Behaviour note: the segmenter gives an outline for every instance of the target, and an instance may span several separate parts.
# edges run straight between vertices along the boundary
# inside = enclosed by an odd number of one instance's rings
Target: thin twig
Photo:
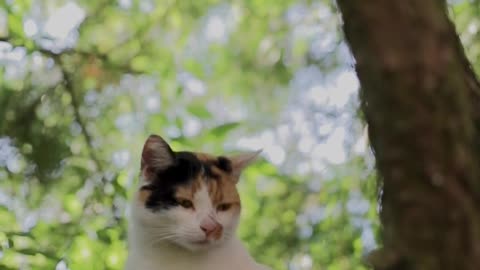
[[[81,131],[88,147],[89,156],[94,162],[96,166],[99,171],[103,172],[103,167],[100,161],[95,154],[94,151],[93,136],[88,132],[87,126],[80,113],[80,103],[78,100],[74,90],[73,78],[68,73],[68,72],[62,69],[64,78],[65,90],[70,94],[71,98],[71,102],[74,113],[75,119],[81,127]]]

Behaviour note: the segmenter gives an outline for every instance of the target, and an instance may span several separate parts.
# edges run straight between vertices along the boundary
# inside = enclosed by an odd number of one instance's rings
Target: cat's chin
[[[176,244],[185,249],[192,252],[199,252],[204,251],[220,246],[223,242],[223,240],[215,240],[217,241],[209,240],[201,240],[199,241],[187,241],[180,243],[176,243]]]

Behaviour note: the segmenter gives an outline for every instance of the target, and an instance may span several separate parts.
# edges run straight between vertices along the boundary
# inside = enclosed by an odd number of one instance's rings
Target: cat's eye
[[[193,204],[192,201],[185,199],[181,199],[183,200],[179,200],[178,203],[178,204],[184,208],[188,209],[193,208]]]
[[[230,209],[232,205],[233,204],[227,203],[222,203],[223,204],[219,204],[217,207],[217,211],[226,211]]]

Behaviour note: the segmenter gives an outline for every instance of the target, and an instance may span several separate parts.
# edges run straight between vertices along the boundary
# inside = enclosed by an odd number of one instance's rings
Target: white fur
[[[129,253],[125,270],[252,270],[269,270],[264,266],[257,264],[249,254],[235,234],[240,214],[233,214],[232,211],[217,212],[212,204],[206,187],[202,186],[196,193],[193,200],[196,210],[179,207],[174,207],[168,210],[161,210],[155,213],[145,208],[135,197],[130,210],[129,237]],[[205,240],[205,235],[200,228],[200,223],[206,219],[211,219],[223,225],[223,233],[221,239],[205,244],[197,244],[193,242]]]

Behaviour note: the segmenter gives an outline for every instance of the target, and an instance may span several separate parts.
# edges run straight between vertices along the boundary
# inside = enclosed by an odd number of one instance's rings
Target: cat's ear
[[[232,174],[235,178],[235,181],[238,181],[241,173],[246,168],[254,162],[262,151],[263,150],[259,150],[251,152],[247,152],[235,155],[228,157],[231,162]]]
[[[143,148],[141,162],[141,173],[145,181],[149,181],[153,180],[152,178],[157,171],[163,170],[173,165],[174,161],[174,153],[170,147],[164,139],[157,135],[150,135],[146,141]]]

